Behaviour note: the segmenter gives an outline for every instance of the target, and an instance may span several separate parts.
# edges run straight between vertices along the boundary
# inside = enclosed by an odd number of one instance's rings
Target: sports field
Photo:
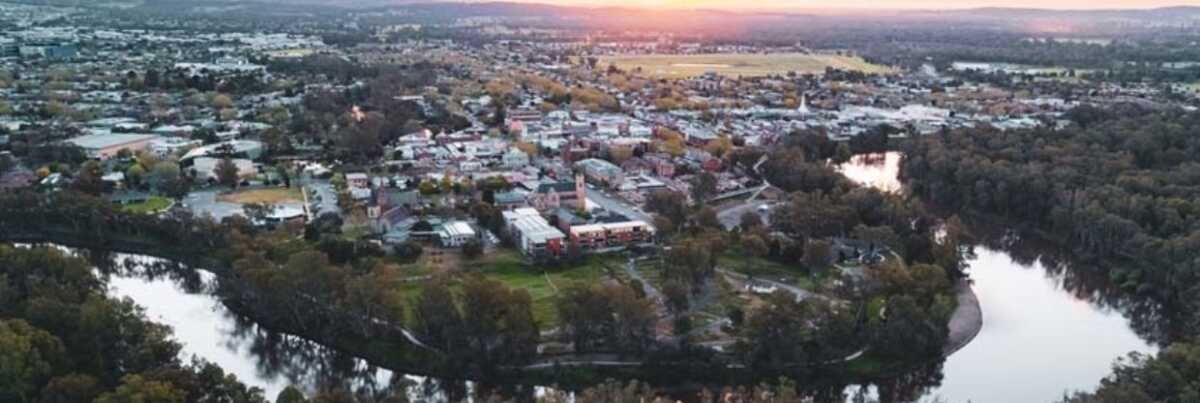
[[[827,67],[870,73],[887,73],[893,71],[890,67],[868,63],[861,58],[845,56],[792,53],[778,54],[721,54],[604,56],[599,58],[599,66],[604,67],[613,64],[625,71],[634,72],[640,67],[642,74],[658,78],[684,78],[698,76],[708,72],[713,72],[731,77],[752,77],[778,74],[782,75],[792,71],[801,74],[817,74],[824,73]]]
[[[245,190],[219,195],[218,199],[225,202],[241,204],[257,203],[264,204],[277,204],[289,202],[301,202],[303,197],[299,187],[293,187],[289,188],[264,188]]]

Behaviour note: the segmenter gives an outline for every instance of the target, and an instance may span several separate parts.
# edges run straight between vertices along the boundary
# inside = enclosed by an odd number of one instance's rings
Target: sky
[[[953,9],[987,7],[1049,8],[1058,9],[1130,9],[1188,5],[1200,6],[1200,0],[531,0],[537,2],[564,5],[651,7],[674,8],[757,9],[835,9],[854,8],[877,9]]]

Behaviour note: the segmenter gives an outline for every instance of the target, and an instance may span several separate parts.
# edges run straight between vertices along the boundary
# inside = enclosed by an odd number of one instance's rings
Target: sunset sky
[[[747,8],[762,9],[828,9],[851,8],[900,9],[937,9],[991,7],[1049,8],[1064,9],[1111,9],[1148,8],[1170,6],[1189,5],[1200,6],[1200,0],[1006,0],[762,0],[532,0],[541,3],[568,5],[657,7],[674,8],[708,8],[731,9]]]

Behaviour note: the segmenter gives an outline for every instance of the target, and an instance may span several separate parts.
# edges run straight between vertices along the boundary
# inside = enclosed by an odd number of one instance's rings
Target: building
[[[369,180],[368,176],[364,173],[350,173],[345,175],[346,183],[349,187],[363,189],[368,188],[369,184]]]
[[[542,113],[536,109],[530,108],[515,108],[507,111],[507,118],[509,122],[520,122],[528,124],[529,123],[538,122],[542,120]]]
[[[511,149],[501,157],[502,159],[502,164],[505,168],[514,169],[518,169],[529,165],[530,159],[528,155],[522,151],[515,149]]]
[[[437,232],[442,245],[448,247],[460,247],[469,241],[477,238],[476,232],[466,221],[451,221],[441,225]]]
[[[498,208],[504,210],[511,210],[517,208],[528,206],[527,195],[523,193],[515,191],[508,191],[504,192],[498,192],[493,195],[493,205]]]
[[[120,134],[112,133],[110,134],[96,134],[80,136],[67,140],[67,142],[78,146],[85,150],[90,158],[107,159],[114,156],[123,149],[128,150],[132,152],[146,150],[152,141],[159,136],[146,134]]]
[[[637,220],[611,223],[600,223],[575,226],[570,228],[570,240],[584,250],[596,250],[614,248],[622,248],[638,244],[653,242],[655,231],[653,226],[643,221]]]
[[[532,207],[543,211],[561,207],[581,210],[586,209],[586,187],[581,175],[576,175],[575,181],[558,181],[539,184],[530,195],[529,202]]]
[[[77,56],[78,49],[76,45],[71,43],[62,43],[60,44],[38,44],[22,45],[18,47],[18,53],[21,57],[28,58],[33,58],[37,57],[49,59],[68,59]]]
[[[616,186],[621,184],[624,180],[624,171],[618,166],[608,161],[592,158],[579,161],[574,164],[575,168],[581,172],[588,180],[601,183],[607,186]]]
[[[201,146],[203,143],[198,140],[193,140],[177,137],[159,137],[150,142],[148,148],[150,152],[160,157],[165,157],[187,149]]]
[[[217,179],[215,171],[216,166],[222,159],[206,157],[201,157],[193,160],[192,170],[194,171],[196,179],[201,181]],[[257,175],[257,170],[252,161],[244,159],[232,159],[231,161],[238,167],[238,176],[243,179],[251,178]]]
[[[232,140],[194,148],[188,151],[180,160],[183,161],[195,158],[213,155],[224,155],[237,156],[249,159],[256,159],[260,157],[263,151],[263,143],[251,140]]]
[[[565,251],[565,243],[566,236],[560,231],[548,223],[534,208],[520,208],[502,213],[507,226],[506,230],[512,236],[517,247],[524,255],[534,257],[561,256]]]

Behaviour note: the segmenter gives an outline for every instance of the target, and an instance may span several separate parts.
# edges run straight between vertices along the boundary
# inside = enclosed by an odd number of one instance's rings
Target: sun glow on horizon
[[[1141,9],[1180,6],[1200,6],[1200,0],[984,0],[842,0],[838,1],[822,0],[764,0],[746,1],[724,0],[517,0],[522,1],[569,6],[622,7],[657,9],[709,9],[732,10],[837,10],[841,9],[854,10],[893,10],[897,9],[922,10],[963,9],[997,7],[1045,9]]]

